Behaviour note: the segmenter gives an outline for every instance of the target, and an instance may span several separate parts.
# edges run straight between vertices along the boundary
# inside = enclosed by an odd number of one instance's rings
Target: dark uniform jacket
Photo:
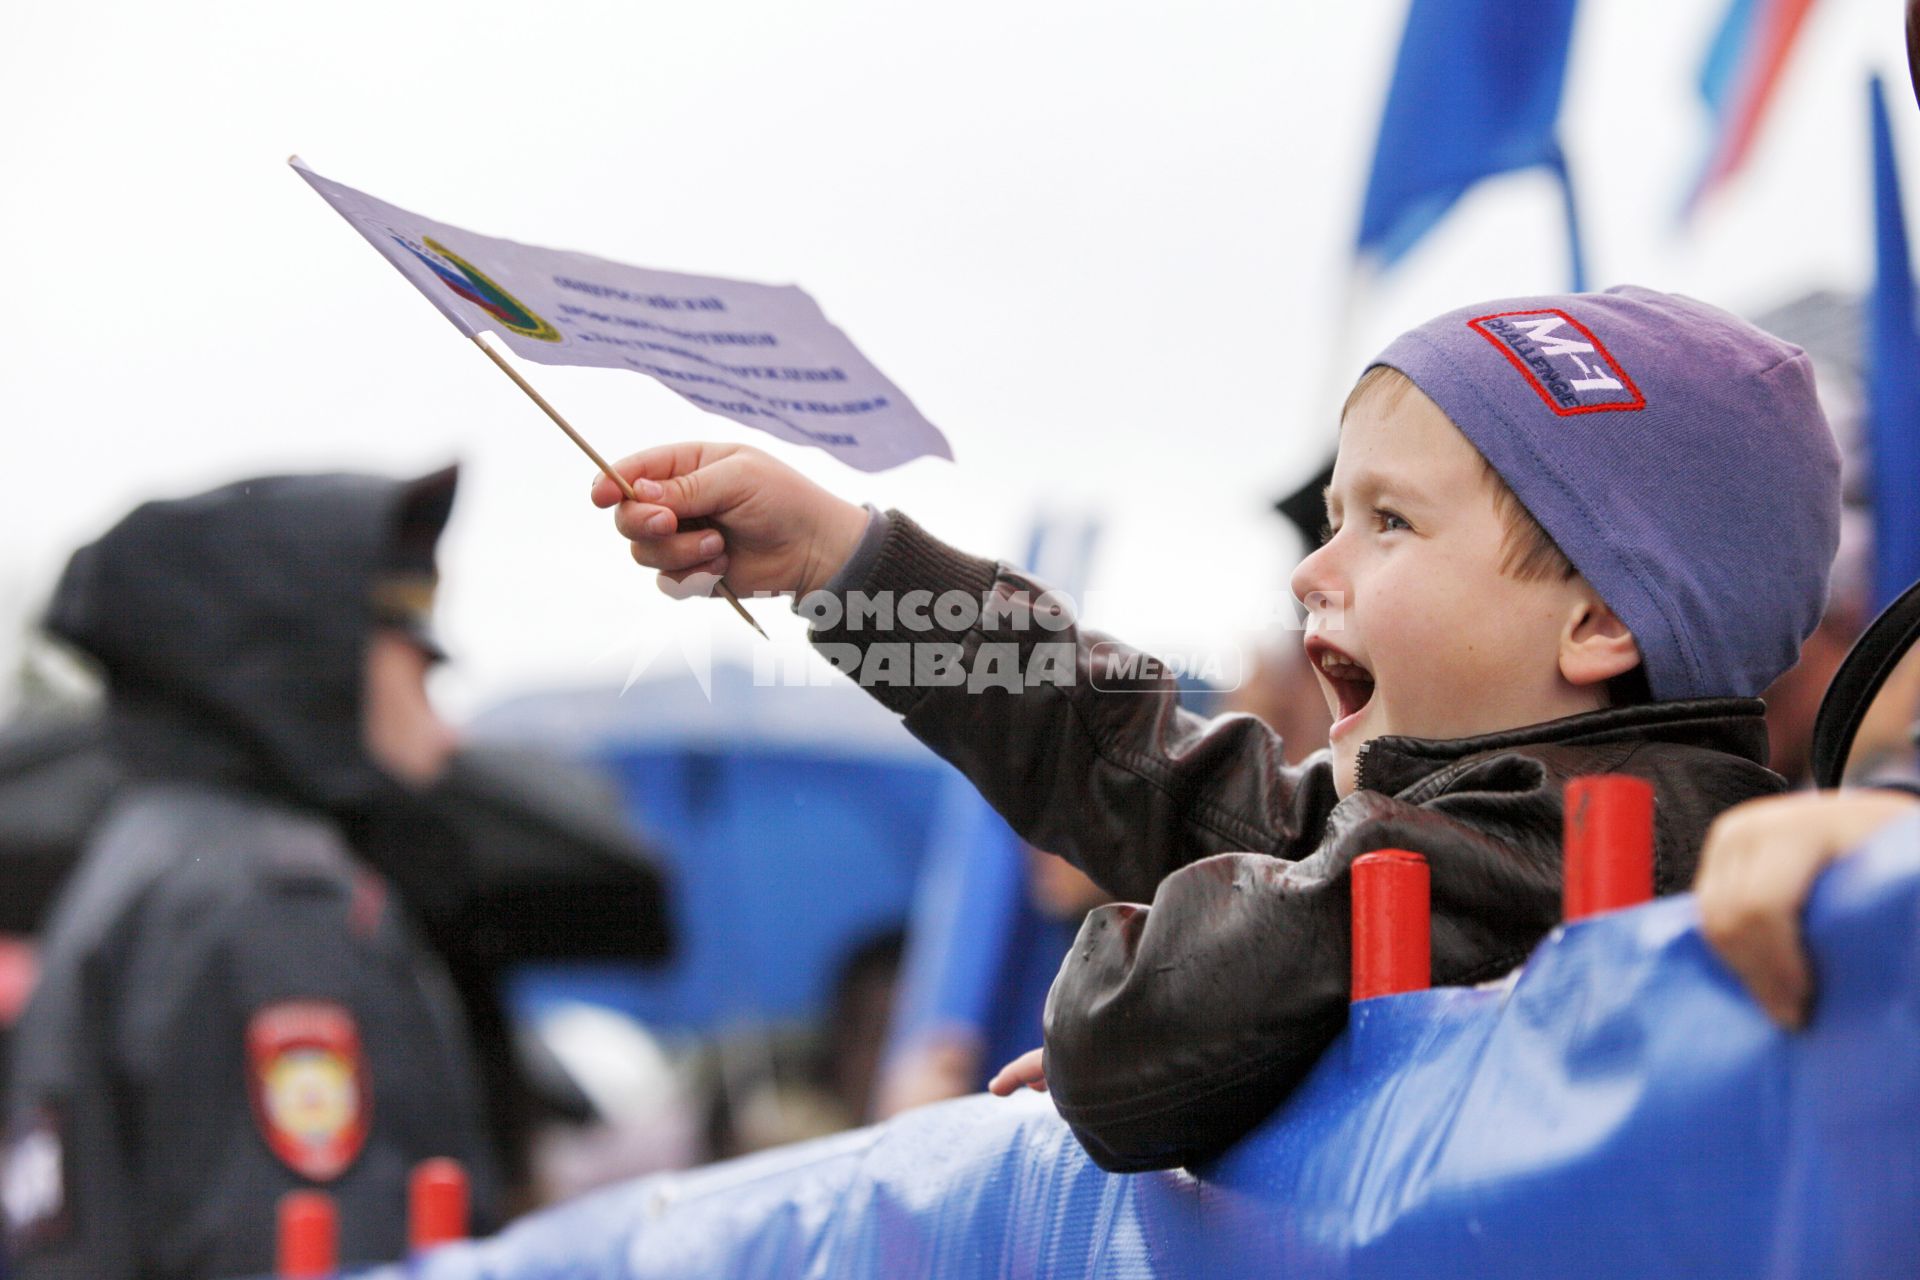
[[[1289,767],[1277,737],[1258,720],[1237,714],[1208,721],[1181,709],[1172,681],[1145,674],[1135,652],[1079,627],[1020,572],[955,552],[892,511],[833,587],[867,594],[929,592],[890,620],[850,608],[815,618],[814,642],[837,667],[866,675],[871,693],[904,715],[907,728],[963,771],[1028,842],[1067,857],[1122,901],[1089,915],[1051,990],[1045,1017],[1045,1070],[1056,1106],[1097,1163],[1120,1172],[1190,1164],[1222,1151],[1281,1103],[1346,1023],[1350,977],[1349,865],[1364,852],[1393,847],[1423,853],[1431,865],[1433,981],[1468,985],[1511,971],[1561,918],[1562,785],[1576,775],[1617,772],[1647,779],[1656,789],[1656,891],[1687,888],[1707,825],[1724,807],[1785,788],[1767,767],[1763,706],[1757,699],[1725,698],[1619,707],[1473,739],[1434,741],[1384,736],[1363,747],[1356,791],[1338,798],[1327,751]],[[934,683],[946,666],[929,644],[956,647],[967,682]],[[915,666],[914,654],[882,656],[887,646],[919,646],[917,682],[892,677]],[[963,598],[993,602],[964,628]]]
[[[74,558],[52,604],[49,627],[99,659],[109,678],[109,726],[116,756],[132,777],[57,903],[41,944],[42,978],[14,1038],[6,1154],[0,1180],[15,1274],[28,1280],[225,1277],[272,1272],[276,1202],[287,1190],[316,1186],[337,1200],[344,1262],[404,1257],[407,1176],[420,1159],[451,1155],[470,1169],[481,1226],[492,1220],[496,1178],[462,1019],[443,966],[418,936],[397,883],[427,894],[448,848],[431,826],[416,824],[416,799],[373,769],[360,744],[360,696],[365,645],[375,623],[372,586],[407,558],[429,558],[451,494],[362,476],[260,480],[180,502],[147,504]]]

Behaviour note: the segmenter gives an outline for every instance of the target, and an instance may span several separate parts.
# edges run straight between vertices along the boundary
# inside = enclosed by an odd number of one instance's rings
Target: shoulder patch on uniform
[[[269,1149],[297,1174],[313,1182],[329,1182],[344,1173],[358,1156],[368,1135],[373,1100],[363,1052],[354,1019],[346,1007],[331,1001],[293,1000],[263,1006],[252,1015],[246,1033],[249,1088],[255,1116]]]
[[[42,1106],[19,1117],[8,1130],[0,1160],[0,1205],[4,1212],[8,1250],[16,1257],[65,1240],[71,1231],[69,1176],[61,1113],[54,1107]]]

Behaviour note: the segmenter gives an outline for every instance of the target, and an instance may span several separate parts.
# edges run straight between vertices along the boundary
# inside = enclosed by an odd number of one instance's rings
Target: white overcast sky
[[[535,381],[609,455],[680,438],[753,439],[854,498],[902,507],[969,550],[1014,556],[1036,511],[1099,515],[1105,522],[1091,621],[1154,644],[1228,642],[1269,614],[1295,549],[1269,507],[1332,443],[1334,399],[1372,351],[1410,322],[1476,298],[1565,287],[1565,254],[1553,189],[1537,175],[1486,183],[1339,327],[1357,210],[1404,3],[975,1],[963,6],[840,0],[675,3],[0,3],[0,247],[6,323],[0,366],[0,659],[8,661],[68,552],[135,502],[265,471],[325,467],[419,470],[458,457],[466,480],[444,551],[443,629],[462,658],[441,688],[456,711],[530,688],[623,680],[641,632],[710,632],[721,655],[745,658],[753,638],[717,604],[664,602],[585,498],[591,465],[284,165],[287,154],[394,203],[474,230],[655,267],[802,285],[950,439],[958,456],[869,477],[700,412],[636,374],[531,368]],[[1861,288],[1870,269],[1864,74],[1887,73],[1910,192],[1920,167],[1920,131],[1900,52],[1901,0],[1820,0],[1747,173],[1684,234],[1672,214],[1705,139],[1693,70],[1726,0],[1585,0],[1563,114],[1597,284],[1637,281],[1756,311],[1816,285]],[[768,628],[791,642],[800,621],[763,603]]]

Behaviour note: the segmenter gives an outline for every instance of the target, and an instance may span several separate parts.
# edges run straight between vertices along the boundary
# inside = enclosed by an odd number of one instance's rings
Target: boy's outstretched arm
[[[1144,901],[1167,872],[1215,852],[1248,849],[1297,857],[1311,847],[1336,797],[1325,760],[1288,767],[1277,734],[1248,715],[1208,721],[1183,710],[1172,679],[1145,673],[1140,652],[1082,628],[1043,584],[1006,566],[950,548],[896,511],[876,520],[756,449],[687,443],[635,454],[617,465],[644,493],[641,503],[622,503],[611,480],[596,480],[593,500],[610,507],[638,562],[659,570],[669,590],[696,574],[724,573],[735,591],[793,591],[820,653],[904,718],[908,729],[959,768],[1025,839],[1066,856],[1116,897]],[[690,518],[714,527],[687,531]]]
[[[1065,857],[1117,899],[1147,901],[1166,874],[1213,853],[1244,849],[1296,857],[1311,849],[1336,798],[1325,754],[1298,767],[1288,765],[1279,735],[1251,715],[1206,719],[1181,708],[1177,685],[1147,654],[1079,624],[1074,601],[1006,564],[967,555],[933,537],[900,512],[888,512],[878,545],[861,548],[862,570],[812,615],[814,647],[903,717],[907,729],[962,771],[1025,841]],[[1178,608],[1181,583],[1159,584],[1169,608]]]

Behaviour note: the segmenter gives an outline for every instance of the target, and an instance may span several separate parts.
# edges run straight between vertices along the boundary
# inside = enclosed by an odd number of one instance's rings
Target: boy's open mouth
[[[1373,695],[1375,682],[1371,673],[1353,659],[1326,641],[1313,637],[1306,641],[1307,652],[1317,671],[1325,678],[1338,701],[1336,722],[1345,721],[1365,707]]]

